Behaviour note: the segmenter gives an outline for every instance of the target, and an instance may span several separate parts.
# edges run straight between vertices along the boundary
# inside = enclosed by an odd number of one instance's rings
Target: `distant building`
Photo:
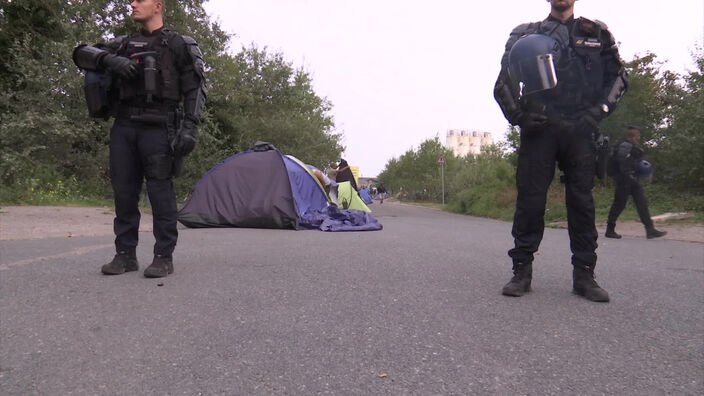
[[[464,130],[457,130],[453,129],[447,131],[446,142],[445,146],[453,151],[453,154],[458,157],[463,157],[469,154],[477,155],[481,153],[483,148],[493,144],[493,140],[490,132],[483,132]]]

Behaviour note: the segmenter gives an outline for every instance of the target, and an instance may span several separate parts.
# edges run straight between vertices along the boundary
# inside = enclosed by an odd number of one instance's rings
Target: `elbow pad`
[[[612,84],[607,96],[606,100],[608,105],[610,109],[614,109],[619,103],[626,92],[628,87],[628,76],[625,70],[626,69],[622,69],[618,76]]]
[[[204,86],[202,87],[196,88],[189,91],[184,95],[183,106],[185,117],[197,124],[201,121],[204,112],[206,99],[207,95],[207,91]]]
[[[518,118],[521,112],[521,110],[518,102],[509,86],[504,82],[501,74],[495,83],[494,92],[494,96],[502,111],[505,117],[512,125],[516,125],[518,122]]]
[[[202,53],[194,39],[188,36],[182,36],[191,63],[181,76],[181,85],[184,92],[183,97],[183,104],[185,116],[196,123],[200,122],[204,112],[205,104],[208,93],[205,76],[205,64]]]
[[[102,69],[101,62],[102,58],[109,53],[104,50],[91,46],[85,44],[81,44],[74,49],[72,56],[74,63],[80,68],[84,70],[97,70]]]

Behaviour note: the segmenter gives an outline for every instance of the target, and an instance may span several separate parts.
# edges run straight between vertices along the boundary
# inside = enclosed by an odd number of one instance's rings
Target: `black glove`
[[[517,118],[517,125],[519,125],[522,131],[527,130],[531,130],[540,129],[544,128],[547,124],[548,118],[544,115],[539,113],[529,112],[521,112]]]
[[[598,108],[593,108],[586,111],[577,121],[575,126],[575,130],[579,133],[586,134],[584,135],[592,134],[598,131],[599,127],[599,123],[603,117],[601,110]]]
[[[139,70],[135,62],[125,57],[118,56],[111,54],[106,54],[101,60],[102,65],[112,72],[117,74],[121,77],[125,79],[133,79],[138,76]]]
[[[178,156],[185,156],[192,152],[195,147],[197,139],[197,129],[196,125],[193,121],[189,119],[185,119],[182,124],[181,130],[180,130],[173,148],[174,154]]]

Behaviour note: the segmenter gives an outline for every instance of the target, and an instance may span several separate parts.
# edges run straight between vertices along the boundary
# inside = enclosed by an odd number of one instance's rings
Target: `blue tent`
[[[191,196],[179,212],[179,221],[189,227],[243,227],[266,228],[299,228],[301,216],[310,211],[320,211],[328,207],[328,198],[322,187],[300,161],[287,157],[269,144],[261,144],[250,150],[236,154],[226,159],[207,172],[196,185]]]

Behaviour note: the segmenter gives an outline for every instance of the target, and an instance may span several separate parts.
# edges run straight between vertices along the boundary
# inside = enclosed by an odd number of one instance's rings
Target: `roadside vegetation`
[[[43,204],[111,202],[107,145],[111,122],[88,118],[83,93],[83,75],[72,62],[72,51],[80,42],[91,43],[104,42],[113,37],[135,31],[137,27],[129,16],[129,2],[114,0],[30,0],[16,1],[0,0],[0,172],[0,204]],[[279,53],[273,53],[254,44],[235,52],[229,50],[229,36],[203,10],[203,0],[167,0],[165,20],[170,28],[197,39],[206,61],[209,92],[206,117],[200,126],[198,146],[187,161],[183,176],[174,181],[178,199],[182,201],[202,175],[220,161],[237,152],[248,149],[257,140],[269,141],[282,151],[321,168],[339,158],[344,148],[330,112],[332,104],[314,92],[310,75],[304,69],[296,69]]]
[[[76,44],[101,42],[136,29],[128,14],[129,3],[113,0],[34,0],[14,1],[0,0],[0,155],[0,204],[113,206],[106,159],[110,122],[88,118],[85,107],[81,73],[74,65],[70,56]],[[344,149],[331,114],[334,105],[314,92],[310,75],[304,69],[296,69],[281,55],[253,45],[233,53],[229,47],[229,37],[203,10],[203,0],[167,1],[168,26],[197,39],[205,57],[210,92],[205,120],[200,126],[198,147],[188,159],[184,175],[174,181],[179,202],[185,200],[192,187],[207,170],[226,157],[250,147],[257,139],[271,142],[282,151],[321,168],[338,158]],[[628,124],[640,127],[647,158],[655,165],[655,178],[646,188],[652,215],[667,212],[694,212],[696,221],[704,221],[704,56],[701,48],[693,55],[697,67],[684,76],[668,71],[653,53],[629,61],[630,89],[619,108],[602,125],[602,131],[616,144]],[[457,158],[442,145],[438,137],[428,140],[397,158],[392,158],[378,177],[394,195],[400,194],[402,199],[434,205],[443,202],[439,157],[445,155],[445,209],[459,213],[511,220],[515,201],[515,153],[518,146],[518,130],[507,128],[506,142],[489,148],[479,155]],[[557,174],[549,194],[546,222],[565,221],[564,193]],[[598,219],[603,222],[612,201],[613,186],[610,180],[598,181],[594,190]],[[621,219],[637,219],[631,203]]]
[[[634,125],[641,129],[645,156],[655,167],[653,182],[645,186],[652,216],[668,212],[687,212],[694,215],[693,221],[704,221],[704,54],[701,49],[694,56],[696,69],[683,76],[667,71],[654,54],[639,57],[627,63],[630,79],[630,88],[623,101],[614,113],[602,123],[601,131],[610,138],[612,146],[620,141],[627,126]],[[514,127],[508,127],[505,142],[485,149],[481,154],[458,158],[442,145],[439,137],[427,140],[399,157],[389,160],[379,178],[401,200],[420,202],[442,202],[441,166],[436,161],[443,155],[446,159],[445,169],[445,210],[471,215],[512,220],[516,196],[515,182],[516,154],[519,143],[519,130]],[[558,169],[549,192],[546,214],[546,223],[566,220],[564,189],[559,180]],[[613,198],[613,181],[608,179],[596,181],[594,195],[598,221],[605,221]],[[630,202],[620,219],[627,220],[638,218],[633,204]]]

